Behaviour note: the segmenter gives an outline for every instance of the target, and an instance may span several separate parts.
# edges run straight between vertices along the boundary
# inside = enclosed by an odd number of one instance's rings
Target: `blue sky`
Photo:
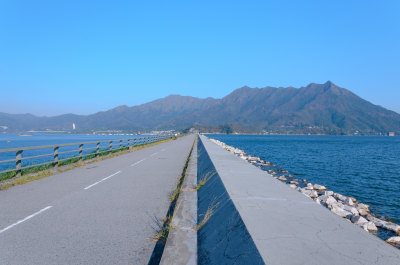
[[[354,92],[368,101],[400,112],[400,1],[323,1],[319,0],[235,1],[72,1],[40,1],[0,0],[0,111],[11,113],[31,113],[39,115],[55,115],[65,113],[88,114],[122,105],[137,105],[171,94],[221,98],[237,88],[246,85],[253,87],[276,86],[304,86],[312,82],[323,83],[329,80]]]

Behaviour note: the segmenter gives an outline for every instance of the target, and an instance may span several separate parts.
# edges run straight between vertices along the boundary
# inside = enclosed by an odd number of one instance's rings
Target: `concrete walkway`
[[[201,136],[202,141],[212,163],[213,168],[208,170],[216,170],[216,180],[211,179],[207,182],[221,180],[230,199],[226,202],[232,201],[265,264],[274,264],[278,265],[299,264],[315,265],[322,264],[344,264],[348,265],[369,264],[391,264],[396,265],[400,264],[400,251],[362,229],[338,216],[266,173],[244,161],[238,157],[213,143],[205,137]],[[232,240],[225,240],[227,238],[232,237],[232,233],[226,233],[225,238],[214,232],[214,237],[219,236],[216,246],[210,254],[210,258],[204,257],[201,264],[229,264],[225,260],[237,259],[243,246]],[[213,222],[214,219],[224,215],[227,220],[226,208],[228,204],[222,201],[209,221],[203,228],[209,231],[221,231],[231,224],[236,224],[229,220]],[[209,240],[213,233],[203,234],[204,240]],[[199,189],[199,201],[203,200]],[[237,230],[237,226],[232,226],[232,231]],[[227,241],[225,245],[221,244],[224,240]],[[221,253],[218,258],[215,253]],[[227,259],[227,253],[232,254]],[[223,249],[217,249],[222,245]],[[246,264],[238,262],[235,264]]]
[[[169,194],[175,189],[177,179],[182,170],[195,136],[189,136],[99,162],[6,190],[0,192],[0,264],[132,264],[148,264],[155,243],[151,238],[155,233],[156,221],[164,219],[169,205]]]

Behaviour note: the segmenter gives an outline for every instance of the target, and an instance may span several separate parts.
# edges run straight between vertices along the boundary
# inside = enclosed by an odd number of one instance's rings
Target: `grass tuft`
[[[198,182],[196,187],[194,187],[194,190],[198,190],[197,191],[209,181],[216,173],[216,171],[212,171],[214,172],[210,172]]]
[[[197,231],[203,227],[208,221],[211,217],[216,209],[219,205],[221,203],[217,202],[219,203],[212,203],[208,208],[202,220],[198,225],[193,228],[196,232]]]

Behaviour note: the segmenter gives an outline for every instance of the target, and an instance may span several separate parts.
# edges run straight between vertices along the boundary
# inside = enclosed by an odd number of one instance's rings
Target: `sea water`
[[[64,144],[86,142],[108,140],[125,139],[132,138],[143,137],[146,135],[108,135],[86,134],[33,134],[30,136],[21,136],[17,134],[0,134],[0,149],[7,149],[20,147],[43,146],[49,145]],[[48,148],[44,149],[22,151],[22,157],[26,157],[47,154],[53,154],[53,148]],[[27,160],[23,160],[22,166],[52,161],[53,157],[52,155],[39,158]],[[15,152],[0,153],[0,161],[12,159],[15,159]],[[0,163],[0,171],[10,168],[15,168],[15,162],[11,162],[7,163]],[[96,143],[85,145],[83,148],[91,148],[93,149],[83,151],[83,155],[96,150]],[[77,145],[59,148],[59,152],[76,150],[80,147]],[[65,158],[78,155],[78,151],[59,155],[59,159]],[[105,142],[100,145],[100,149],[109,149],[109,142]],[[120,143],[115,141],[113,144],[113,149],[118,148]],[[122,144],[127,145],[126,140]]]
[[[266,135],[208,135],[208,136],[245,151],[249,154],[270,162],[288,171],[297,178],[305,179],[309,182],[326,186],[328,189],[345,195],[354,197],[361,202],[371,205],[371,211],[379,216],[400,224],[400,137],[339,136],[288,136]]]

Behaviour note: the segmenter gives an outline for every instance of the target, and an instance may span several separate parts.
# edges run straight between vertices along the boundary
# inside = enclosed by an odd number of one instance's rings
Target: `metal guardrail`
[[[0,171],[0,174],[16,171],[16,176],[21,176],[23,169],[26,169],[50,164],[54,164],[56,168],[59,166],[60,162],[76,158],[81,162],[85,156],[94,155],[97,157],[103,153],[121,150],[128,147],[130,151],[136,146],[154,142],[173,137],[171,136],[144,136],[146,137],[141,137],[122,139],[95,141],[74,143],[54,145],[38,146],[26,147],[20,148],[0,149],[0,153],[15,152],[16,159],[1,160],[0,163],[4,163],[15,162],[15,169],[9,169]],[[53,147],[53,153],[26,157],[22,157],[23,151],[29,150],[48,149]],[[41,163],[38,163],[22,167],[22,161],[47,156],[53,156],[53,160]],[[59,147],[66,147],[68,146],[79,146],[78,149],[59,152]],[[59,159],[59,155],[69,153],[73,153],[78,151],[78,156],[70,156],[63,159]],[[107,149],[100,149],[100,143],[109,143]],[[113,142],[119,142],[119,147],[113,149]],[[90,144],[96,144],[95,147],[84,148],[84,145],[88,145]],[[86,154],[82,153],[87,150],[94,150]]]

